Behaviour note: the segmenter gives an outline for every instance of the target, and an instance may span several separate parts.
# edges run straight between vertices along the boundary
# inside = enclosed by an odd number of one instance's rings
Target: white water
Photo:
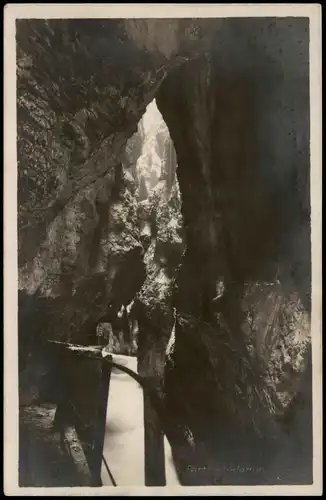
[[[113,476],[118,486],[145,486],[144,467],[144,433],[143,410],[143,390],[133,378],[115,369],[112,371],[108,403],[106,432],[103,453]],[[171,450],[168,442],[165,437],[165,459],[166,481],[167,485],[180,485],[173,464]],[[115,355],[116,361],[137,372],[137,359],[129,356]],[[102,468],[102,480],[104,486],[113,486],[103,463]]]

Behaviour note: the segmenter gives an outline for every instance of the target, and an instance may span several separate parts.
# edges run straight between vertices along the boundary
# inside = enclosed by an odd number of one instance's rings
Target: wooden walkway
[[[61,363],[60,373],[63,377],[59,384],[62,389],[61,402],[57,407],[52,405],[21,407],[20,415],[20,486],[81,486],[124,485],[137,486],[148,485],[165,486],[165,462],[167,466],[169,484],[179,484],[173,465],[170,447],[166,439],[162,449],[162,463],[159,471],[149,474],[148,465],[153,460],[148,455],[144,426],[144,401],[148,395],[143,393],[143,380],[137,373],[136,366],[128,366],[133,359],[121,360],[119,355],[113,359],[111,355],[103,355],[101,348],[74,346],[55,342],[51,347]],[[96,422],[93,429],[87,451],[83,449],[82,440],[78,434],[80,413],[72,403],[74,392],[69,382],[69,378],[78,359],[85,358],[91,359],[101,367],[102,374],[97,392],[91,404],[95,405]],[[126,418],[133,431],[116,433],[110,427],[119,421],[118,428]],[[128,383],[114,389],[109,398],[110,382],[112,371],[118,385],[123,380]],[[119,468],[117,485],[112,475],[111,468]],[[68,372],[65,376],[64,366],[68,366]],[[123,394],[122,387],[128,390]],[[76,421],[74,415],[79,415]],[[54,431],[53,424],[57,424]]]

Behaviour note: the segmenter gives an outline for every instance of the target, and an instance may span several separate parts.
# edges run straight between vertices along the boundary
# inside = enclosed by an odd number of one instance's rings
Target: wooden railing
[[[61,396],[57,406],[54,424],[55,428],[61,433],[62,443],[74,466],[81,485],[90,486],[102,486],[101,473],[103,460],[114,487],[116,484],[103,454],[111,373],[113,367],[131,376],[141,386],[153,403],[156,412],[160,414],[161,403],[154,390],[146,384],[146,380],[134,371],[116,362],[113,355],[104,353],[103,346],[81,346],[53,341],[49,341],[50,350],[61,370],[60,391]],[[96,399],[88,404],[93,405],[96,413],[95,423],[87,438],[87,445],[85,446],[85,437],[82,430],[83,426],[83,419],[74,403],[73,389],[69,381],[69,375],[67,371],[71,372],[77,367],[77,358],[91,360],[97,363],[100,374],[100,381],[98,392],[94,395]],[[153,467],[154,459],[148,454],[145,445],[145,484],[153,486],[165,486],[165,475],[164,450],[162,449],[158,467]]]

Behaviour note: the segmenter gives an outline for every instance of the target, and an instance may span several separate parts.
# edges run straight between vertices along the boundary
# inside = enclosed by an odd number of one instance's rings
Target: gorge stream
[[[145,486],[145,471],[143,404],[143,391],[137,382],[126,374],[113,367],[111,377],[107,413],[106,431],[103,454],[112,474],[117,486]],[[173,464],[170,445],[165,437],[164,441],[166,481],[167,486],[180,484]],[[115,361],[137,372],[137,357],[115,355]],[[102,478],[103,486],[113,486],[112,482],[103,462],[102,467]]]

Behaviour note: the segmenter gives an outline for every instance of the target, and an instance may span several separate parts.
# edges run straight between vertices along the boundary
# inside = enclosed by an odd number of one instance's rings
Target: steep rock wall
[[[185,431],[190,429],[196,442],[207,444],[213,455],[202,458],[202,475],[184,473],[192,463],[191,449],[182,466],[185,482],[232,484],[271,481],[288,481],[291,469],[297,468],[296,481],[311,481],[311,393],[303,388],[305,378],[310,369],[310,311],[309,112],[308,22],[304,19],[237,19],[225,22],[215,38],[209,55],[172,72],[163,83],[156,97],[158,107],[169,128],[177,152],[178,176],[183,203],[182,208],[187,245],[175,288],[174,302],[177,312],[175,335],[165,373],[165,390],[171,415]],[[304,393],[305,428],[287,435],[279,419],[287,414],[299,393]],[[249,466],[256,473],[242,474],[238,471]],[[282,450],[293,447],[286,457]],[[180,434],[180,449],[185,445]],[[294,417],[292,430],[298,425]],[[304,467],[305,479],[299,475]]]
[[[20,366],[25,366],[29,343],[39,348],[42,341],[51,338],[89,344],[98,320],[111,307],[113,313],[124,303],[128,303],[139,289],[144,279],[143,249],[133,223],[133,209],[126,200],[121,163],[127,140],[137,129],[138,122],[168,71],[204,50],[211,35],[218,28],[219,22],[183,20],[55,20],[18,20],[16,25],[17,55],[18,244],[19,248],[19,342],[24,359]],[[200,31],[205,26],[205,35]]]

